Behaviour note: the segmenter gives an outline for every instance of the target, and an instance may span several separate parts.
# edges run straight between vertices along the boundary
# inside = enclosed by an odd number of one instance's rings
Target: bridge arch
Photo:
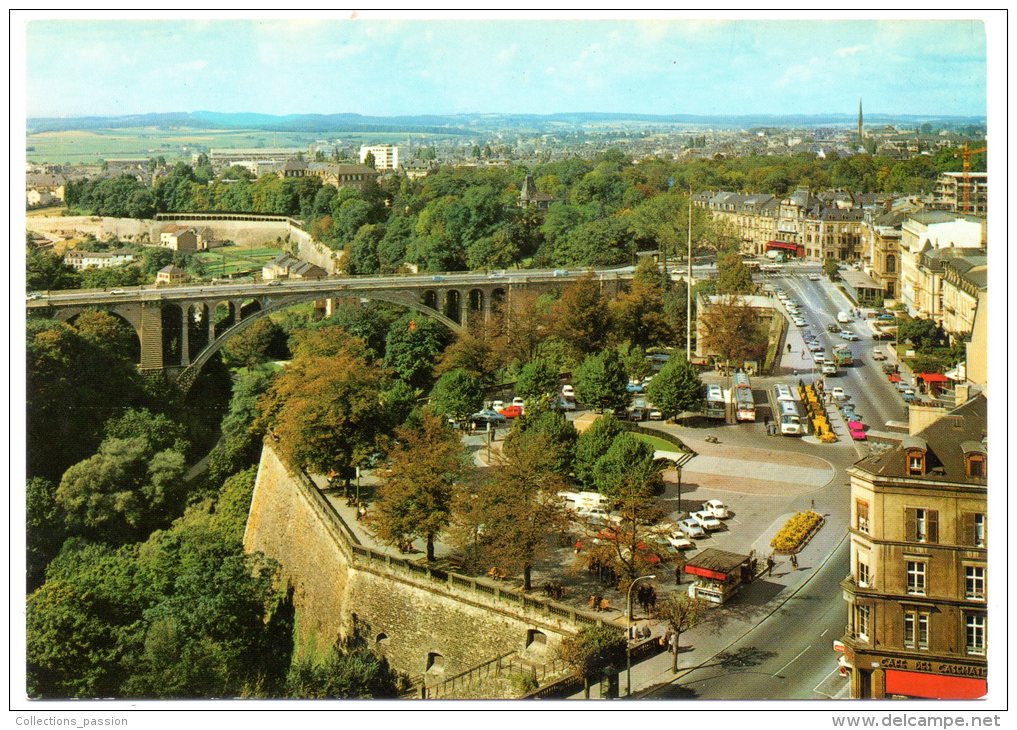
[[[126,330],[130,331],[133,335],[128,356],[135,364],[140,364],[141,360],[142,343],[139,328],[121,313],[113,309],[98,307],[90,307],[76,310],[69,310],[67,317],[53,317],[59,321],[63,321],[74,328],[80,316],[90,311],[101,312],[112,317],[125,326]]]
[[[257,308],[251,308],[248,315],[237,320],[231,319],[231,324],[223,330],[221,324],[214,327],[209,336],[211,340],[201,351],[191,348],[196,355],[178,377],[177,382],[183,390],[189,389],[196,379],[202,368],[228,339],[241,332],[260,319],[271,314],[308,301],[313,301],[324,298],[317,294],[291,295],[258,302]],[[412,295],[400,295],[396,293],[374,292],[357,292],[361,298],[387,302],[411,309],[438,321],[456,333],[462,330],[461,325],[443,314],[423,305]],[[237,309],[230,300],[216,302],[213,306],[218,309],[221,305],[229,305],[231,315]]]

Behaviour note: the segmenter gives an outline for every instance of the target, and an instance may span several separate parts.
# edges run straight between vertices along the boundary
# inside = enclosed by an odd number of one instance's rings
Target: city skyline
[[[849,113],[863,97],[867,114],[893,113],[973,116],[986,115],[986,34],[981,20],[831,21],[799,20],[312,20],[166,20],[32,20],[27,25],[27,113],[29,117],[106,116],[163,112],[356,113],[367,115],[590,112],[700,115]],[[66,65],[67,53],[76,53],[83,63]],[[97,76],[108,81],[97,87],[92,83]]]

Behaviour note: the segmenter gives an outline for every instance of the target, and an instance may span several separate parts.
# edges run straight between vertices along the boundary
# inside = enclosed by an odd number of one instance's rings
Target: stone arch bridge
[[[107,291],[81,290],[40,294],[26,303],[29,314],[70,322],[86,309],[100,309],[123,319],[134,329],[140,345],[140,369],[144,372],[163,371],[176,378],[182,387],[189,388],[208,359],[230,338],[261,318],[300,303],[325,300],[327,312],[335,299],[350,298],[383,301],[406,307],[438,321],[457,333],[463,328],[471,312],[488,320],[494,311],[511,302],[514,292],[555,290],[588,274],[584,271],[552,271],[526,270],[502,274],[459,273],[438,275],[335,277],[319,280],[273,280],[269,282],[207,283],[167,287],[134,287]],[[589,271],[606,294],[615,294],[632,275],[631,268]]]

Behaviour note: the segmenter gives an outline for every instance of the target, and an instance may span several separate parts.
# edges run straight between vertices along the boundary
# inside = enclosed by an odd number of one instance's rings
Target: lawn
[[[264,264],[273,259],[281,253],[280,249],[266,247],[248,248],[233,246],[229,246],[195,254],[199,261],[206,267],[207,275],[212,276],[227,276],[242,273],[248,273],[260,271]]]
[[[637,439],[650,444],[655,450],[664,451],[678,451],[679,447],[660,438],[641,433],[633,433],[633,436]]]

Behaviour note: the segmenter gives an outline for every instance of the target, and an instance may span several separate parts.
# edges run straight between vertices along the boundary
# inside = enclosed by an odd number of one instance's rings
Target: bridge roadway
[[[430,275],[354,276],[331,277],[317,280],[276,279],[269,282],[207,283],[191,285],[125,287],[111,290],[79,290],[35,292],[25,304],[29,310],[69,306],[113,305],[130,302],[207,300],[211,298],[237,299],[296,293],[301,294],[319,294],[324,298],[358,291],[456,289],[543,284],[573,282],[588,274],[587,270],[533,270],[528,269],[495,274],[475,273],[447,273]],[[614,281],[631,279],[633,267],[621,268],[591,270],[597,281]]]

